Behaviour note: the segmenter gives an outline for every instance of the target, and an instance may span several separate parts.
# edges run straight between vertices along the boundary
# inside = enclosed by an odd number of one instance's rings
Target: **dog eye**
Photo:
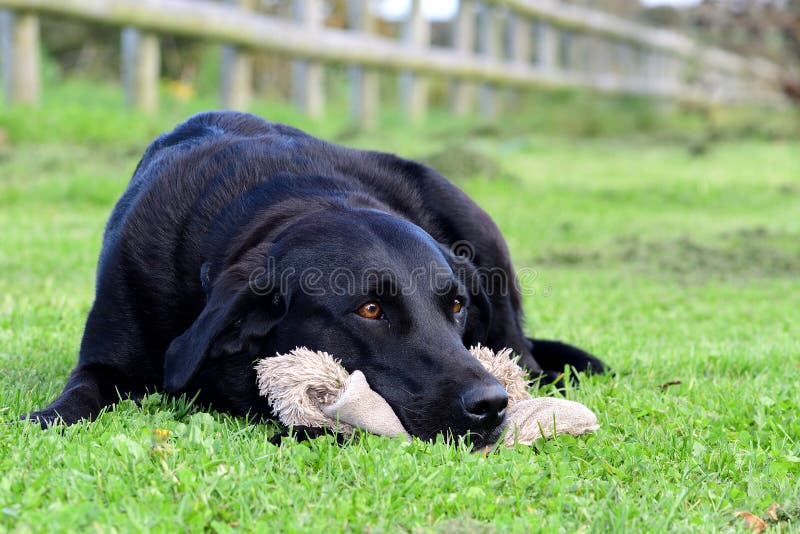
[[[372,301],[364,304],[358,308],[357,313],[362,317],[367,319],[378,320],[384,317],[383,311],[381,307],[377,302]]]
[[[461,312],[463,305],[460,299],[456,298],[453,302],[452,307],[452,313],[455,315]]]

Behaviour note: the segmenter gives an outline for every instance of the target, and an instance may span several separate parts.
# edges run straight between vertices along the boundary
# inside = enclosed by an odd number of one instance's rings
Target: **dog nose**
[[[484,428],[494,428],[502,422],[508,402],[508,396],[506,392],[498,383],[476,385],[461,395],[462,406],[467,419],[471,422],[470,426]]]

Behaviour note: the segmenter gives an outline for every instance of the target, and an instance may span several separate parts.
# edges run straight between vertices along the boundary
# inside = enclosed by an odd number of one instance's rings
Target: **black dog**
[[[488,435],[503,419],[507,398],[504,390],[465,349],[478,342],[495,349],[509,347],[522,356],[521,363],[536,375],[553,376],[569,365],[581,371],[603,372],[603,363],[583,351],[561,343],[527,339],[522,332],[520,298],[505,241],[490,217],[458,189],[431,168],[388,154],[348,149],[319,140],[295,129],[240,112],[200,113],[152,142],[107,223],[97,275],[96,298],[85,327],[78,363],[60,397],[45,409],[25,416],[44,425],[90,418],[122,397],[139,398],[148,391],[197,394],[199,401],[221,410],[263,418],[272,416],[266,400],[258,395],[253,361],[301,346],[334,354],[348,371],[362,370],[373,389],[386,399],[409,432],[426,439],[440,433]]]

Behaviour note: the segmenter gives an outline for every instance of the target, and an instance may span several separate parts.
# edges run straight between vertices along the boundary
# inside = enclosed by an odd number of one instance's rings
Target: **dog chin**
[[[456,432],[452,429],[433,431],[411,432],[412,435],[424,441],[432,442],[436,441],[439,436],[443,436],[446,442],[453,444],[463,442],[467,444],[474,452],[492,446],[501,438],[504,428],[503,424],[501,424],[492,429],[488,429],[480,432],[472,430]]]
[[[408,433],[424,441],[434,442],[442,435],[447,443],[458,443],[463,439],[474,451],[494,444],[502,437],[504,426],[504,420],[496,427],[479,431],[469,429],[462,426],[454,426],[452,422],[445,419],[435,417],[415,418],[410,418],[406,412],[402,409],[395,412]],[[428,404],[422,405],[421,403],[413,406],[415,414],[434,412]]]

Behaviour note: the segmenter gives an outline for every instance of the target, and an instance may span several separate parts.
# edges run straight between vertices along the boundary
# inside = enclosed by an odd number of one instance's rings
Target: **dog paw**
[[[55,426],[64,424],[63,419],[53,410],[45,409],[20,416],[19,420],[32,423],[39,424],[43,430]]]

